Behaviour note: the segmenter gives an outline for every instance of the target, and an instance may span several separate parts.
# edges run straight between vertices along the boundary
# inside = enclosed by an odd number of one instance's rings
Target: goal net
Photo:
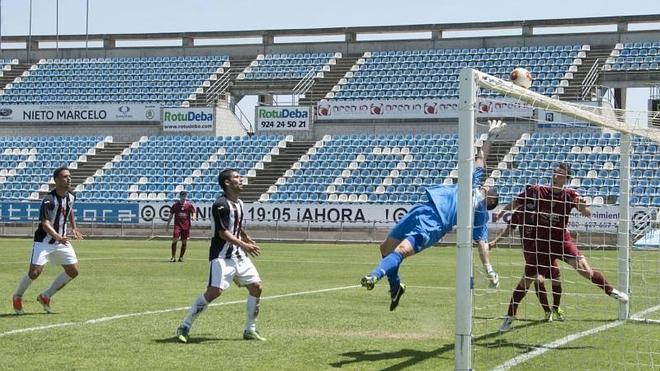
[[[498,78],[466,68],[460,75],[459,138],[459,202],[457,240],[455,368],[459,370],[480,369],[652,369],[660,367],[660,195],[660,130],[652,125],[657,113],[616,110],[605,105],[576,104],[541,95]],[[493,211],[489,231],[491,242],[499,235],[496,247],[490,249],[491,264],[499,276],[499,289],[490,288],[481,260],[472,248],[473,207],[471,184],[475,150],[474,138],[484,131],[474,114],[485,101],[486,105],[514,103],[533,113],[511,118],[498,147],[504,152],[488,155],[485,185],[497,187],[500,205]],[[562,174],[560,163],[569,163],[571,177],[562,181],[553,177]],[[564,234],[564,214],[570,209],[570,213]],[[491,149],[497,144],[490,138]],[[508,205],[512,210],[499,211]],[[495,223],[495,215],[502,217]]]

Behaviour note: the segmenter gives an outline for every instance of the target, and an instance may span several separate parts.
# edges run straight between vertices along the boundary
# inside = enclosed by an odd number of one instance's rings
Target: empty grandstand
[[[3,198],[14,201],[36,200],[49,187],[48,170],[56,165],[70,165],[74,172],[74,184],[81,200],[92,202],[161,202],[173,199],[176,192],[186,189],[195,202],[211,202],[216,194],[214,174],[222,167],[235,166],[248,178],[250,193],[247,200],[264,203],[413,204],[425,200],[424,188],[432,184],[456,182],[457,155],[456,136],[458,72],[469,66],[505,79],[514,67],[528,68],[534,76],[532,90],[548,96],[625,108],[625,86],[646,86],[658,80],[658,31],[627,31],[627,25],[656,20],[652,15],[616,18],[607,17],[581,20],[584,24],[617,23],[617,31],[586,35],[569,31],[560,37],[534,33],[536,27],[574,24],[575,20],[394,27],[366,27],[314,30],[313,35],[344,33],[347,43],[277,44],[277,30],[247,32],[241,36],[259,35],[268,47],[260,52],[226,45],[194,48],[194,38],[233,37],[232,33],[172,34],[149,35],[151,39],[181,37],[183,47],[141,48],[132,56],[116,42],[137,38],[132,35],[103,35],[103,50],[87,49],[76,57],[56,56],[38,45],[52,40],[47,36],[33,38],[29,55],[5,50],[0,94],[3,161],[0,172]],[[516,102],[490,103],[478,107],[483,118],[505,118],[511,129],[494,144],[487,181],[500,187],[504,202],[510,200],[525,184],[548,182],[548,170],[558,161],[570,161],[577,172],[571,184],[596,203],[618,204],[619,137],[589,128],[554,125],[547,117]],[[632,204],[658,206],[660,192],[657,145],[641,139],[635,143]],[[237,104],[245,95],[257,95],[261,104],[277,107],[278,95],[292,95],[293,104],[312,105],[312,117],[296,123],[280,109],[265,124],[238,111]],[[439,29],[489,30],[504,27],[520,27],[523,36],[444,38]],[[431,31],[431,39],[359,42],[358,33],[383,32]],[[213,123],[201,130],[195,119],[200,113],[187,107],[204,107],[203,118],[213,113]],[[286,30],[285,35],[307,35],[310,30]],[[165,111],[173,123],[161,126]],[[21,41],[20,36],[9,36],[6,41]],[[40,134],[62,137],[58,141]],[[303,129],[287,130],[293,124]],[[616,79],[626,72],[625,81]]]

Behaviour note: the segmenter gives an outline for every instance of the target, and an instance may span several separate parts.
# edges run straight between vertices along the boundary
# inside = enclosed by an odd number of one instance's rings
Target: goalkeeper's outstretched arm
[[[481,167],[483,165],[483,160],[488,153],[492,144],[492,141],[496,139],[501,133],[504,128],[507,124],[500,120],[489,120],[488,123],[489,127],[487,137],[483,142],[480,149],[477,150],[477,155],[474,161],[481,159],[482,161]],[[476,162],[474,166],[479,166]]]

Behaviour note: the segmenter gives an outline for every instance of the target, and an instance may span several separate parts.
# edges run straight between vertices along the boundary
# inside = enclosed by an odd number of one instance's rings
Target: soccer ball
[[[532,86],[532,75],[529,71],[524,68],[518,67],[513,70],[510,75],[510,80],[515,84],[522,87],[527,89]]]

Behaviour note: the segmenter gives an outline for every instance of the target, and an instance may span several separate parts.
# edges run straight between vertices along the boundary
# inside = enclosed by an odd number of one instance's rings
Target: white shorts
[[[222,290],[226,290],[230,285],[231,281],[233,281],[240,286],[246,286],[255,283],[261,282],[260,275],[250,259],[246,257],[240,260],[236,259],[228,259],[218,258],[209,262],[209,279],[208,286],[219,288]]]
[[[42,266],[49,262],[58,265],[69,265],[77,263],[78,261],[75,251],[70,243],[65,244],[57,243],[51,244],[39,242],[34,242],[32,250],[31,261],[32,265]]]

